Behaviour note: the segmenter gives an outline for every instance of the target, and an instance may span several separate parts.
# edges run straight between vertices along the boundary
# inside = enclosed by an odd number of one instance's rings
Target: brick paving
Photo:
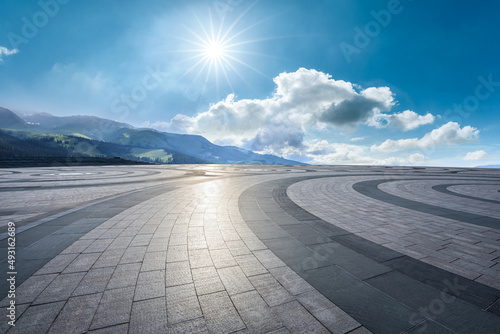
[[[65,175],[73,179],[65,182],[64,173],[86,173],[84,166],[74,170],[50,169],[0,171],[0,182],[9,190],[0,193],[2,204],[15,209],[16,214],[4,215],[4,220],[26,219],[21,203],[31,201],[45,212],[50,212],[50,202],[62,200],[70,211],[26,226],[17,237],[41,231],[55,219],[76,221],[54,231],[60,238],[72,234],[73,241],[30,265],[34,272],[16,288],[16,327],[9,326],[6,321],[0,322],[1,333],[244,333],[359,333],[382,332],[360,315],[369,308],[359,296],[353,296],[349,302],[357,307],[345,310],[334,302],[337,295],[323,292],[314,287],[287,252],[321,257],[316,244],[333,241],[329,238],[305,233],[301,226],[269,197],[255,202],[260,210],[250,209],[253,202],[241,195],[252,187],[306,175],[316,178],[292,183],[286,194],[294,202],[320,219],[388,248],[490,287],[489,296],[499,287],[499,230],[414,211],[367,197],[353,190],[352,185],[361,181],[388,178],[414,178],[413,170],[339,166],[297,167],[209,166],[89,168],[93,174]],[[360,290],[377,299],[381,307],[392,298],[376,280],[378,276],[392,271],[365,258],[356,251],[346,248],[335,259],[336,267],[343,278],[362,284],[358,277],[380,287],[374,291],[359,285]],[[406,186],[402,180],[382,189],[395,195],[445,206],[450,195],[424,197],[419,192],[432,192],[433,181],[420,190],[418,182]],[[499,174],[489,173],[486,192],[472,180],[473,187],[448,188],[461,194],[495,200]],[[140,190],[135,200],[124,197],[113,199],[116,209],[83,215],[91,200],[106,209],[105,198]],[[27,188],[41,180],[39,175],[59,189],[38,190],[38,195],[27,198]],[[497,217],[496,206],[479,205],[466,210]],[[29,253],[30,249],[54,234],[48,234],[23,245],[23,252]],[[402,322],[408,333],[422,329],[422,322],[414,323],[410,320]],[[486,324],[496,324],[498,315],[483,311]],[[429,169],[428,173],[442,174],[451,179],[444,169]],[[432,330],[436,319],[426,318],[425,325]],[[95,224],[88,230],[77,228],[75,224]],[[377,319],[390,329],[392,319]],[[89,194],[80,200],[77,195],[83,189]],[[5,312],[9,299],[5,298],[0,305]],[[482,173],[471,171],[472,177],[482,178]],[[335,281],[325,281],[328,288],[337,285]],[[412,304],[403,307],[411,314]],[[492,303],[498,308],[499,295]],[[43,198],[44,193],[55,197]],[[107,186],[111,179],[116,184]],[[174,187],[160,188],[169,184]],[[141,182],[132,183],[131,178]]]

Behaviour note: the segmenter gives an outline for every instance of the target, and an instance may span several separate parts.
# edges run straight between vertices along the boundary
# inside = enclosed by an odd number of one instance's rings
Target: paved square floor
[[[0,170],[0,264],[4,279],[0,282],[2,315],[0,333],[398,333],[498,333],[500,326],[500,171],[450,168],[320,166],[266,166],[180,165],[175,166],[72,167],[11,169]],[[8,222],[16,224],[15,275],[8,267]],[[9,295],[11,275],[15,278],[15,296]],[[9,324],[8,314],[14,314],[15,326]],[[7,309],[15,301],[15,314]]]

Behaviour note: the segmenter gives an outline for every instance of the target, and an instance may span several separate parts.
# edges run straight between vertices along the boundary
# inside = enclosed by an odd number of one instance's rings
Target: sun
[[[193,27],[183,26],[189,34],[185,37],[181,36],[175,36],[192,47],[177,51],[192,55],[183,59],[181,63],[190,63],[192,64],[179,79],[185,78],[189,74],[193,76],[192,83],[199,82],[204,78],[203,89],[204,92],[210,81],[215,80],[215,88],[219,91],[219,85],[225,82],[233,94],[234,92],[232,80],[236,76],[238,77],[249,86],[251,86],[240,72],[242,66],[252,70],[266,77],[264,74],[243,60],[243,55],[263,55],[245,49],[245,45],[262,41],[261,39],[255,40],[246,39],[244,34],[262,22],[260,22],[237,30],[238,24],[243,17],[250,9],[253,5],[248,8],[234,21],[227,23],[225,14],[217,25],[214,21],[211,11],[207,14],[208,22],[203,23],[198,16],[194,15],[195,21],[199,24]]]
[[[205,49],[204,52],[207,57],[213,60],[218,61],[227,58],[226,51],[226,50],[223,44],[219,42],[215,41],[212,41],[207,44]]]

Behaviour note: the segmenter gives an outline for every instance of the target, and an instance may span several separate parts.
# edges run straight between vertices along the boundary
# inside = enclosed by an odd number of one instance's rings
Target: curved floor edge
[[[375,333],[425,332],[456,333],[494,332],[500,325],[500,291],[409,257],[357,236],[318,218],[295,204],[286,194],[286,190],[291,184],[309,179],[328,176],[307,176],[261,183],[248,189],[240,196],[239,203],[240,211],[247,224],[269,249],[298,274],[324,295],[367,328]],[[255,214],[256,210],[262,211],[270,218],[265,220]]]

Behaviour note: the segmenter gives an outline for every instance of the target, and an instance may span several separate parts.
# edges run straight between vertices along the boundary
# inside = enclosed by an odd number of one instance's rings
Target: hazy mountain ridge
[[[51,115],[47,113],[16,113],[4,108],[0,108],[0,129],[10,129],[36,133],[60,135],[79,137],[83,139],[115,144],[124,147],[130,148],[130,154],[137,154],[138,158],[142,154],[165,160],[172,153],[186,157],[192,157],[194,161],[209,163],[232,164],[303,164],[271,155],[263,155],[236,147],[215,145],[200,135],[177,134],[162,132],[152,129],[136,128],[128,124],[92,116],[72,116],[60,117]],[[164,150],[164,157],[159,150]],[[94,142],[92,145],[97,146]]]

